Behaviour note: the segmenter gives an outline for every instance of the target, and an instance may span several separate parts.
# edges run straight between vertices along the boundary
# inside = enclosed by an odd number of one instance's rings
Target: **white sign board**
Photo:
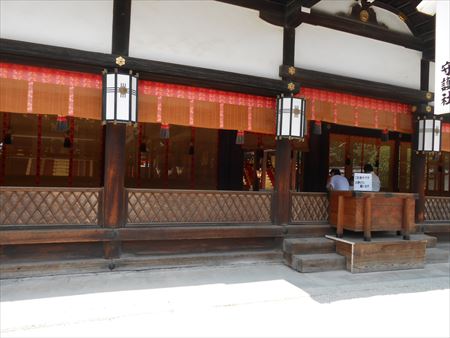
[[[372,174],[359,173],[355,173],[354,176],[354,186],[353,190],[356,191],[372,191]]]
[[[434,113],[437,115],[450,113],[450,1],[441,0],[443,1],[436,1],[436,33],[435,68],[435,92]]]

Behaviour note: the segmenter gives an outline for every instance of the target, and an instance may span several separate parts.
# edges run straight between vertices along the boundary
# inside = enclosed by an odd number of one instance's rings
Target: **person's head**
[[[364,173],[369,173],[373,172],[373,168],[371,164],[365,164],[364,167]]]
[[[339,169],[337,168],[333,168],[332,170],[331,168],[330,175],[332,176],[337,175],[341,175],[341,173]]]

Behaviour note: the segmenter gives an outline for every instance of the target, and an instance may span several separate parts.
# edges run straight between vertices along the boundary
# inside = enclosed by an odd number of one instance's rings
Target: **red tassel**
[[[161,124],[160,134],[160,138],[163,139],[169,139],[170,135],[169,126],[169,124]]]
[[[321,121],[319,121],[315,120],[313,125],[313,129],[312,133],[315,135],[321,135],[322,133],[322,126]]]
[[[236,139],[236,143],[237,145],[241,145],[244,144],[245,139],[244,138],[244,131],[238,131],[237,134]]]
[[[68,127],[68,122],[66,117],[61,115],[58,115],[57,119],[56,128],[57,131],[63,132],[67,130],[69,126]]]

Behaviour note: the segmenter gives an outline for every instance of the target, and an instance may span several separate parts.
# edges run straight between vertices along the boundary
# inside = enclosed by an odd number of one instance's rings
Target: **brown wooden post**
[[[338,198],[337,220],[337,236],[338,238],[342,238],[343,236],[344,216],[344,210],[345,205],[344,204],[345,200],[343,195],[339,195]]]
[[[103,226],[107,228],[118,228],[124,226],[126,218],[126,209],[127,203],[125,193],[124,181],[126,170],[125,164],[126,124],[112,124],[110,123],[105,126],[104,173],[103,217]],[[114,0],[113,15],[112,53],[120,55],[123,57],[128,57],[131,7],[131,0]],[[121,256],[121,243],[117,240],[104,242],[104,258],[116,258]]]
[[[425,110],[426,105],[418,105],[415,114],[413,114],[413,126],[412,145],[413,149],[411,159],[411,166],[412,172],[411,177],[412,183],[411,181],[412,192],[419,194],[415,204],[415,223],[424,223],[425,194],[425,174],[426,158],[424,154],[419,154],[414,151],[417,146],[417,125],[415,122],[418,114],[425,113],[424,108]],[[420,90],[428,90],[429,74],[429,62],[423,59],[421,60],[421,73]]]
[[[290,167],[291,155],[291,146],[290,141],[286,139],[278,140],[277,139],[276,148],[275,179],[273,213],[273,222],[280,225],[289,223],[290,213],[290,180],[291,176],[290,173],[291,165]]]
[[[113,228],[118,228],[124,226],[126,217],[125,212],[126,203],[125,198],[124,178],[125,176],[125,147],[126,125],[122,124],[106,124],[105,151],[104,193],[103,200],[104,211],[103,216],[104,227]],[[120,257],[120,243],[116,242],[105,242],[105,258]]]
[[[402,227],[403,239],[408,240],[410,240],[410,225],[411,227],[410,220],[410,215],[413,211],[413,207],[412,205],[414,201],[413,199],[405,197],[403,200],[403,206],[402,223]]]
[[[371,203],[371,197],[366,197],[364,200],[364,222],[363,226],[364,234],[364,241],[371,241],[371,220],[372,216]]]
[[[291,145],[289,140],[286,139],[276,140],[276,152],[275,175],[274,193],[272,207],[272,218],[274,223],[280,225],[289,223],[290,219],[290,211],[291,205],[290,200],[291,172],[290,174],[291,164]],[[283,33],[283,64],[288,65],[293,65],[295,58],[295,27],[285,26]],[[289,80],[289,78],[284,77],[283,80]]]

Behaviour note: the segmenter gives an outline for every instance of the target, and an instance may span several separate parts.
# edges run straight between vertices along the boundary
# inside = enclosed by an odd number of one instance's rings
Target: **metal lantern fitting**
[[[285,98],[283,94],[277,97],[277,109],[276,132],[276,137],[279,139],[286,138],[290,139],[294,138],[303,139],[306,133],[306,121],[305,117],[306,107],[306,103],[305,99],[292,97],[293,95]]]
[[[441,135],[442,123],[441,119],[433,117],[431,118],[422,116],[417,118],[417,123],[418,139],[416,152],[440,152],[441,148]]]
[[[138,108],[138,75],[133,75],[131,70],[129,73],[119,73],[118,69],[116,69],[112,72],[103,71],[103,122],[128,123],[134,124],[137,122]]]

